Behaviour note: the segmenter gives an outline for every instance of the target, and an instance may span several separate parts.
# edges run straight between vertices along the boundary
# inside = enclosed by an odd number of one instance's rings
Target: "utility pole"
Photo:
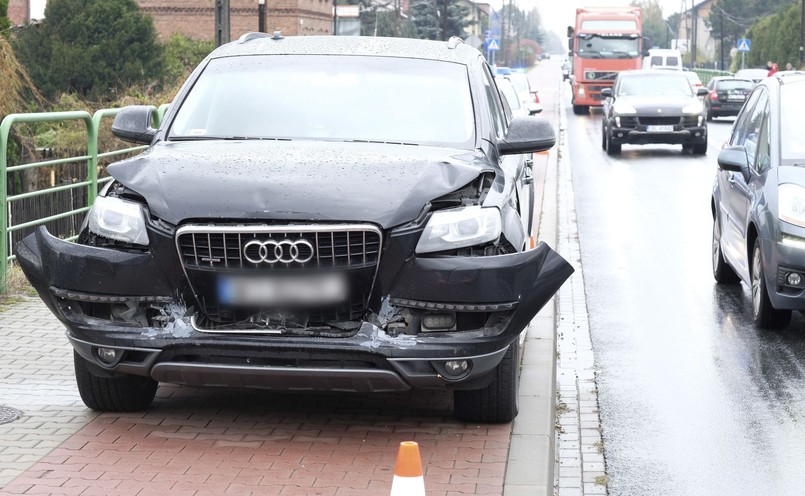
[[[799,58],[799,62],[800,66],[798,69],[802,67],[804,61],[805,53],[805,0],[801,1],[801,18],[800,35]]]
[[[337,36],[338,19],[337,8],[337,0],[333,0],[333,36]]]
[[[724,67],[724,31],[723,22],[724,12],[719,6],[720,17],[719,15],[720,23],[720,63],[719,70],[725,70]]]
[[[230,0],[216,0],[215,5],[215,34],[216,46],[220,46],[230,41]]]
[[[265,0],[258,0],[258,31],[262,33],[266,33],[265,26]]]
[[[448,0],[444,0],[443,12],[442,21],[442,36],[444,42],[448,40],[447,28],[448,29]]]

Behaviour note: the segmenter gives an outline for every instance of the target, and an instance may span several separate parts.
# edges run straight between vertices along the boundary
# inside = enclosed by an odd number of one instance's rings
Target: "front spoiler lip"
[[[303,366],[297,367],[231,364],[211,362],[207,363],[180,361],[169,358],[161,361],[162,349],[102,344],[76,338],[68,332],[67,337],[73,347],[80,356],[111,373],[122,373],[150,377],[160,382],[197,386],[214,386],[241,387],[288,391],[306,391],[381,392],[405,391],[415,388],[458,388],[486,378],[502,359],[508,347],[486,354],[457,357],[468,362],[472,365],[468,372],[452,377],[447,374],[443,364],[451,358],[443,356],[399,358],[387,359],[388,368]],[[97,359],[96,350],[101,347],[114,349],[125,352],[136,352],[136,358],[132,360],[127,359],[108,365]],[[426,361],[430,366],[423,367],[416,365]]]
[[[628,144],[692,144],[704,142],[707,136],[706,127],[696,127],[694,128],[686,128],[683,130],[666,133],[656,133],[636,130],[629,128],[613,128],[611,133],[613,143]],[[624,133],[626,137],[622,138],[617,137],[615,133]],[[701,137],[696,137],[692,134],[697,131],[702,133]]]

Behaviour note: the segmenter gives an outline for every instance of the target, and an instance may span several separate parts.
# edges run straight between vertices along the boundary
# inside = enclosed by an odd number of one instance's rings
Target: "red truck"
[[[612,7],[604,8],[577,8],[575,27],[568,27],[568,44],[572,61],[572,74],[570,78],[572,86],[572,101],[574,114],[579,115],[586,114],[591,106],[601,106],[603,98],[600,91],[604,88],[612,87],[617,73],[624,70],[639,69],[641,65],[645,41],[642,35],[642,21],[640,8],[623,8]]]

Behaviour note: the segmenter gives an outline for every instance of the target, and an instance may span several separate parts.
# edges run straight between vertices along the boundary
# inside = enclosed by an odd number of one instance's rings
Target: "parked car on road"
[[[719,76],[711,79],[708,83],[707,87],[709,94],[705,99],[706,108],[708,121],[712,121],[713,118],[738,115],[745,102],[748,95],[756,84],[752,80],[726,76]]]
[[[757,327],[776,328],[789,324],[792,310],[805,310],[805,144],[803,140],[805,105],[802,95],[805,90],[805,73],[784,72],[765,79],[754,89],[735,120],[729,141],[718,155],[718,169],[714,183],[711,206],[713,218],[712,253],[713,273],[717,283],[736,284],[742,281],[751,288],[752,316]]]
[[[496,80],[501,81],[508,81],[513,87],[519,102],[518,108],[522,108],[526,115],[533,115],[543,111],[543,107],[539,100],[537,90],[532,89],[526,74],[513,72],[509,75],[503,76],[496,76]]]
[[[140,155],[109,166],[110,181],[94,201],[76,243],[58,239],[42,228],[19,243],[15,252],[26,275],[53,313],[65,324],[73,353],[79,394],[89,407],[103,411],[126,411],[147,408],[160,382],[302,391],[389,392],[426,388],[454,390],[454,414],[470,422],[509,422],[517,413],[520,339],[526,326],[574,270],[533,233],[533,187],[527,154],[550,149],[556,140],[551,124],[538,117],[511,117],[505,110],[490,69],[480,52],[455,38],[447,42],[363,37],[287,37],[250,33],[213,51],[197,68],[175,98],[158,129],[151,129],[152,107],[123,107],[112,126],[117,137],[151,146]]]
[[[733,76],[740,79],[747,79],[751,80],[756,84],[767,77],[768,73],[768,69],[762,68],[753,68],[749,69],[741,69],[737,71]]]
[[[688,150],[695,154],[705,154],[707,150],[707,129],[705,119],[704,106],[698,97],[708,94],[704,87],[694,91],[683,71],[665,70],[636,70],[619,72],[612,89],[606,88],[601,92],[605,96],[602,121],[602,147],[610,155],[619,155],[623,144],[682,144],[683,150]]]

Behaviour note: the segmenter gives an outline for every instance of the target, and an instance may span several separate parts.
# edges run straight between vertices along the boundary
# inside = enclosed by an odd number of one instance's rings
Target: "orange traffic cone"
[[[423,474],[418,444],[412,441],[400,442],[398,453],[390,496],[426,496],[425,490]]]

